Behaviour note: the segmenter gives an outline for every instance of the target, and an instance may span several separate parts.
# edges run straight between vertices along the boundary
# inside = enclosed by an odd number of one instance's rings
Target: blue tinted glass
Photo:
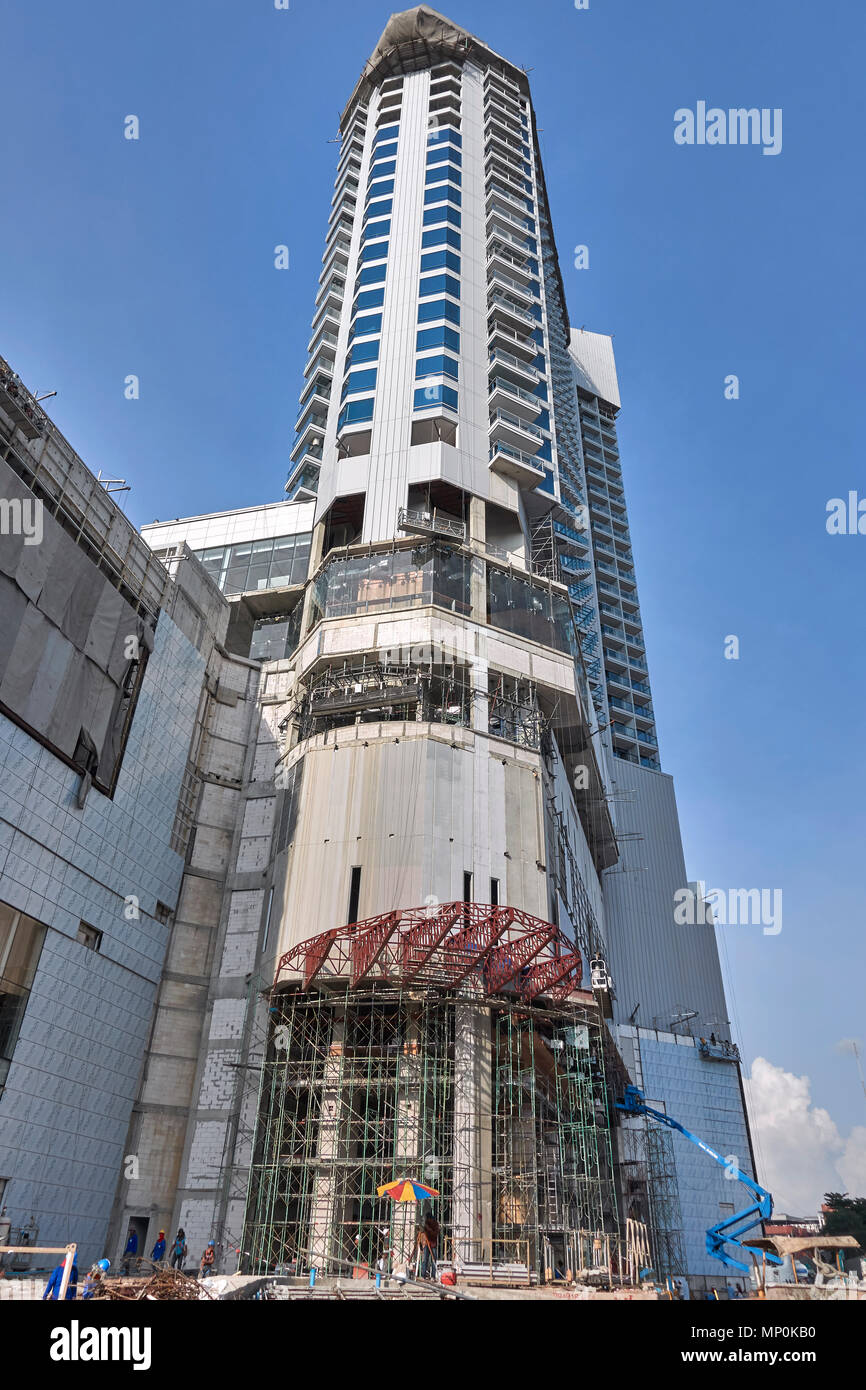
[[[452,388],[440,383],[431,383],[430,385],[417,389],[414,394],[414,409],[419,410],[442,404],[456,410],[458,406],[458,392]]]
[[[460,251],[461,245],[461,235],[447,225],[422,233],[422,248],[431,247],[446,243]]]
[[[373,416],[374,398],[370,398],[350,401],[345,405],[338,418],[338,430],[348,423],[371,421]]]
[[[432,147],[450,142],[454,144],[459,148],[462,148],[462,138],[459,132],[449,127],[442,127],[428,133],[428,147]]]
[[[441,164],[427,170],[425,181],[427,185],[441,182],[448,180],[459,186],[462,182],[462,177],[460,172],[451,164]]]
[[[374,240],[386,237],[390,234],[391,224],[391,218],[369,223],[365,226],[362,232],[362,242]]]
[[[428,149],[426,160],[427,165],[430,166],[447,160],[458,166],[462,166],[462,155],[456,150],[446,145],[439,148]]]
[[[389,244],[386,240],[381,242],[369,243],[361,247],[360,258],[363,261],[372,261],[382,259],[387,257]]]
[[[352,336],[364,336],[380,332],[381,328],[382,318],[382,314],[376,314],[358,318],[355,322],[352,328]]]
[[[460,226],[461,224],[461,216],[459,212],[447,204],[442,204],[441,206],[425,210],[423,217],[423,225],[428,226],[440,221],[448,221]]]
[[[418,318],[418,323],[429,322],[444,318],[456,324],[460,323],[460,312],[459,307],[448,300],[432,300],[426,301],[419,305]]]
[[[416,379],[431,375],[445,375],[458,379],[458,363],[451,357],[441,353],[433,356],[416,360]]]
[[[460,335],[453,329],[444,324],[434,327],[418,330],[416,338],[416,350],[421,351],[438,347],[444,347],[456,353],[460,352]]]
[[[460,295],[460,284],[454,277],[447,274],[441,274],[427,277],[419,282],[419,299],[432,295],[447,294],[459,299]]]
[[[347,359],[347,366],[354,366],[360,363],[378,360],[380,344],[379,338],[354,344]]]
[[[350,372],[344,384],[341,398],[349,394],[375,389],[377,374],[377,367],[362,370]]]
[[[373,198],[381,197],[393,193],[394,189],[394,179],[384,179],[369,186],[367,194],[368,201]]]
[[[361,270],[357,278],[356,284],[360,286],[385,280],[387,269],[387,264],[383,264],[366,267]]]
[[[357,297],[353,307],[354,311],[364,310],[382,306],[384,298],[384,286],[361,292]]]
[[[425,191],[424,198],[425,205],[445,201],[449,201],[457,206],[461,206],[462,198],[460,193],[453,185],[443,183]]]
[[[461,269],[461,261],[459,256],[447,249],[442,249],[422,255],[421,262],[421,272],[449,268],[459,274]]]
[[[389,198],[370,203],[363,214],[365,219],[375,218],[387,215],[392,211],[393,204],[393,200]]]

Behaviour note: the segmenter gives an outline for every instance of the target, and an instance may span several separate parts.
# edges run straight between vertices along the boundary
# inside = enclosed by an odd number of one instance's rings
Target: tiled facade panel
[[[9,1179],[5,1200],[13,1226],[36,1224],[39,1244],[79,1242],[81,1265],[100,1257],[122,1158],[131,1108],[137,1089],[170,928],[155,919],[156,902],[175,907],[183,864],[169,843],[203,675],[203,658],[163,613],[160,620],[113,801],[92,789],[82,810],[75,805],[79,776],[7,720],[0,718],[0,899],[49,927],[0,1107],[0,1174]],[[90,950],[74,938],[82,920],[103,933],[99,951]]]
[[[649,1104],[663,1098],[665,1111],[725,1157],[734,1156],[740,1169],[753,1176],[737,1066],[733,1063],[704,1060],[697,1047],[655,1040],[641,1033],[640,1049],[645,1093]],[[692,1275],[724,1277],[726,1266],[706,1254],[705,1231],[728,1215],[750,1204],[751,1196],[742,1184],[726,1177],[723,1169],[683,1136],[673,1132],[673,1149],[676,1165],[687,1270]]]

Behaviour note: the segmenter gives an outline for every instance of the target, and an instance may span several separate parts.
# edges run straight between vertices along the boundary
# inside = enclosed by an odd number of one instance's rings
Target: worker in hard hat
[[[165,1259],[166,1245],[165,1230],[159,1230],[158,1238],[151,1252],[151,1260],[155,1263],[160,1263]]]
[[[65,1265],[65,1259],[54,1268],[46,1286],[43,1296],[43,1300],[59,1300]],[[77,1256],[74,1254],[65,1299],[70,1300],[76,1299],[78,1277]]]
[[[199,1278],[204,1279],[213,1273],[215,1254],[215,1243],[212,1238],[208,1243],[201,1258],[199,1272]]]
[[[85,1277],[81,1296],[83,1300],[93,1298],[110,1267],[110,1261],[104,1257],[92,1265]]]

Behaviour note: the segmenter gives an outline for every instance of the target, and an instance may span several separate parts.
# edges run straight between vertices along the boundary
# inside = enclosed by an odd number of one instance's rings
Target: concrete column
[[[329,1259],[342,1253],[334,1247],[334,1224],[339,1195],[340,1169],[336,1161],[345,1156],[344,1132],[348,1122],[344,1101],[343,1074],[345,1023],[343,1015],[334,1019],[328,1060],[325,1064],[322,1086],[322,1103],[316,1152],[319,1163],[314,1176],[309,1239],[309,1263],[320,1271],[327,1268]],[[332,1272],[345,1273],[339,1265]]]
[[[396,1178],[407,1177],[422,1179],[421,1166],[423,1158],[423,1133],[421,1123],[422,1098],[420,1093],[422,1040],[416,1007],[409,1006],[396,1080],[396,1126],[394,1164]],[[391,1217],[393,1261],[395,1266],[406,1263],[411,1256],[418,1222],[418,1209],[415,1203],[395,1203]]]
[[[470,587],[471,617],[476,621],[486,623],[487,619],[486,586],[486,565],[477,552],[484,550],[486,545],[486,504],[483,498],[471,497],[469,511],[469,538],[472,552]]]
[[[492,1062],[489,1009],[477,1004],[457,1004],[455,1025],[453,1186],[452,1209],[453,1254],[459,1261],[489,1260],[492,1231]]]

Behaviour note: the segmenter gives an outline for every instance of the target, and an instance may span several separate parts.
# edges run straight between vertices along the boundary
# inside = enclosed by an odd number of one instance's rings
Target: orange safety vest
[[[209,1246],[205,1251],[202,1258],[202,1265],[212,1265],[214,1261],[214,1255],[215,1253],[214,1248]]]

